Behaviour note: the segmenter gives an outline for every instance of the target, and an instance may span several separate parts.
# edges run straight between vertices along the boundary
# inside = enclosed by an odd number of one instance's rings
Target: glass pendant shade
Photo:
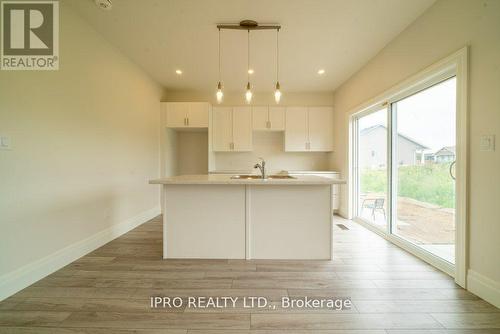
[[[250,104],[252,99],[252,93],[250,83],[249,81],[247,84],[246,90],[245,97],[247,103]]]
[[[221,82],[219,82],[217,87],[216,98],[218,103],[220,104],[222,102],[223,98],[223,94]]]
[[[280,103],[281,97],[280,85],[278,81],[276,84],[275,94],[274,92],[275,101],[278,105]]]

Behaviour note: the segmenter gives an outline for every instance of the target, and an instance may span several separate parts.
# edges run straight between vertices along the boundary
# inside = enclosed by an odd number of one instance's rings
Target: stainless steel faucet
[[[259,168],[262,176],[262,179],[266,179],[267,177],[266,170],[266,166],[265,168],[266,163],[264,159],[260,157],[258,158],[262,161],[261,162],[254,165],[254,168]]]

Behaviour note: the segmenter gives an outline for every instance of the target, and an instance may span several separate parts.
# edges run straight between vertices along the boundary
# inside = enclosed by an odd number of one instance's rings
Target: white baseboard
[[[474,294],[490,303],[500,309],[500,283],[482,275],[474,271],[469,269],[467,275],[467,284],[468,290]]]
[[[9,273],[0,276],[0,301],[10,296],[63,267],[129,231],[159,215],[161,211],[159,207],[155,207],[120,223],[112,226],[89,237],[59,250],[45,257],[24,266]]]

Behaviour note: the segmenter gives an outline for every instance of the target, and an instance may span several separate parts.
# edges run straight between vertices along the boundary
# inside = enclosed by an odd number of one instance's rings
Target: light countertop
[[[293,179],[233,179],[228,175],[211,174],[209,175],[184,175],[151,180],[148,182],[151,184],[161,184],[165,185],[172,184],[192,184],[207,185],[211,184],[218,185],[264,185],[321,185],[344,184],[347,182],[341,179],[334,179],[311,175],[300,175]]]

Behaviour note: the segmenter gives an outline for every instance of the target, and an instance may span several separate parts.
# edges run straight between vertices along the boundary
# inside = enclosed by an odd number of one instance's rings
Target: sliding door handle
[[[453,172],[453,166],[455,166],[456,162],[456,160],[454,161],[450,164],[449,171],[449,173],[452,179],[455,180],[456,180],[456,178]]]

